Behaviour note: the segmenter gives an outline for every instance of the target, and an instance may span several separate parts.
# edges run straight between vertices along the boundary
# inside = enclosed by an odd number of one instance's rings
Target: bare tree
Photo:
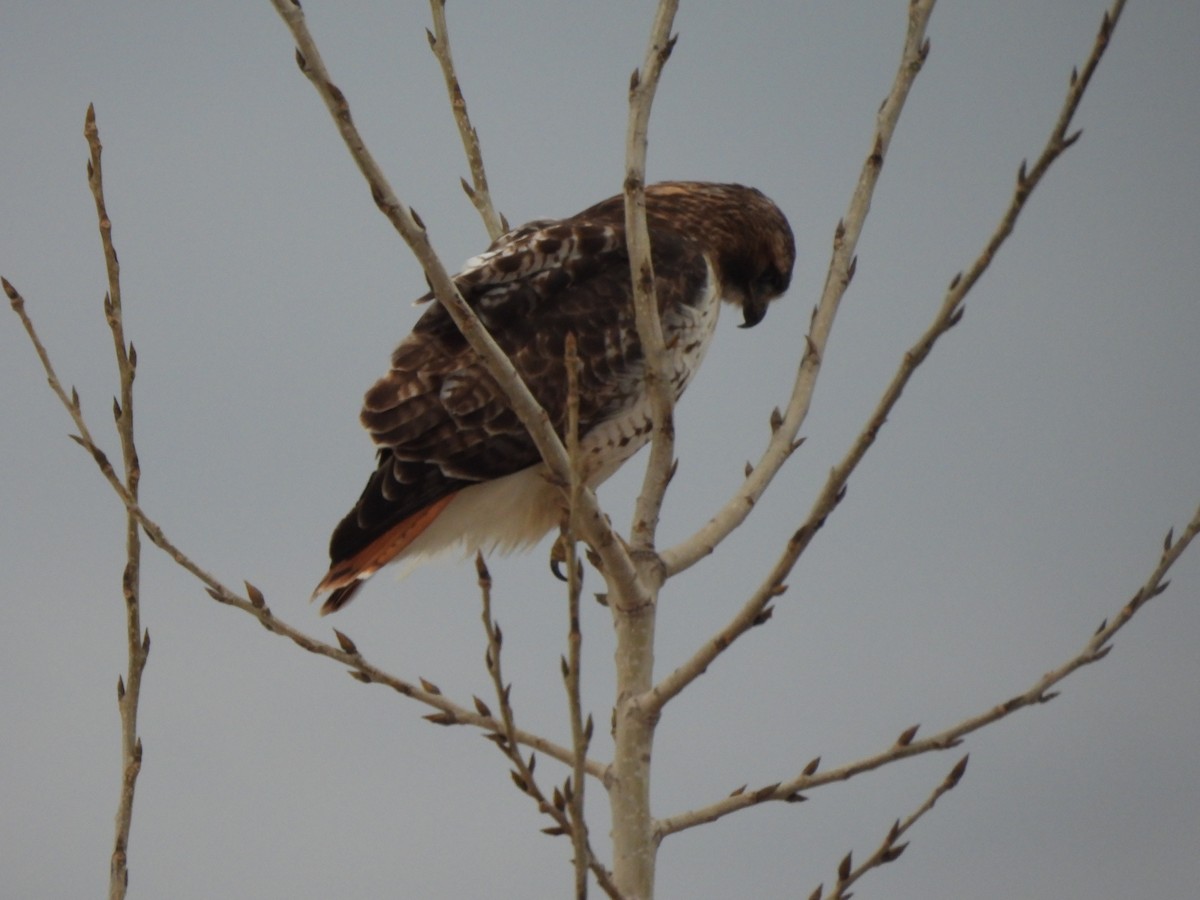
[[[696,808],[656,816],[650,794],[655,729],[665,708],[749,631],[769,621],[798,561],[846,494],[846,485],[894,410],[906,386],[944,335],[961,320],[967,296],[989,267],[1049,169],[1079,138],[1071,123],[1124,9],[1122,0],[1105,12],[1090,55],[1071,76],[1061,110],[1038,157],[1019,165],[1011,197],[976,258],[951,280],[926,330],[906,352],[870,415],[750,595],[688,659],[663,676],[654,673],[656,615],[661,593],[673,578],[713,553],[741,524],[799,446],[840,303],[856,272],[858,243],[902,109],[931,49],[925,34],[934,0],[913,0],[893,84],[877,114],[860,175],[844,215],[833,229],[831,257],[823,291],[813,311],[787,404],[769,412],[771,437],[758,462],[747,464],[743,483],[702,527],[672,547],[660,547],[656,528],[675,462],[672,396],[664,377],[664,341],[655,309],[644,196],[648,122],[658,80],[676,43],[672,33],[676,2],[659,2],[643,63],[631,78],[624,184],[632,279],[654,405],[653,439],[632,524],[622,533],[577,475],[575,427],[562,437],[458,290],[430,243],[420,218],[396,194],[356,126],[346,97],[326,65],[298,3],[272,0],[296,43],[296,62],[319,94],[380,209],[419,260],[436,295],[507,395],[568,501],[569,517],[562,525],[568,572],[566,646],[562,659],[570,741],[560,743],[521,727],[503,667],[504,635],[491,609],[491,576],[482,558],[477,560],[487,667],[493,698],[451,699],[432,680],[399,678],[367,659],[350,637],[335,629],[333,643],[318,639],[281,619],[249,581],[239,590],[222,582],[176,544],[141,505],[133,419],[136,352],[124,333],[120,275],[104,198],[100,139],[91,107],[84,126],[90,150],[89,181],[95,200],[108,276],[105,311],[116,351],[120,397],[113,405],[121,449],[121,466],[114,466],[91,433],[77,393],[65,389],[15,287],[4,279],[3,287],[32,341],[55,393],[73,420],[76,441],[85,448],[125,507],[127,560],[123,582],[128,634],[128,671],[119,681],[123,769],[109,897],[125,896],[130,822],[142,751],[136,724],[141,681],[150,644],[139,610],[140,533],[202,583],[212,599],[246,613],[269,631],[346,668],[359,682],[380,684],[431,708],[431,723],[481,730],[505,756],[513,782],[547,819],[546,832],[570,839],[575,896],[585,897],[592,880],[608,897],[648,898],[654,895],[656,854],[664,838],[770,801],[797,803],[819,788],[911,757],[960,747],[969,735],[1018,711],[1050,701],[1067,675],[1108,655],[1113,637],[1150,599],[1165,591],[1167,574],[1200,530],[1200,510],[1178,533],[1170,530],[1141,587],[1090,635],[1077,653],[988,708],[920,737],[916,724],[870,755],[831,764],[818,757],[766,784],[741,787]],[[583,707],[580,614],[582,567],[577,542],[602,578],[616,637],[616,690],[612,710],[613,755],[608,761],[590,755],[595,720]],[[473,180],[462,185],[493,238],[508,225],[492,203],[478,134],[471,123],[451,52],[443,0],[431,0],[433,28],[427,37],[443,73]],[[864,874],[902,855],[912,827],[965,774],[966,755],[959,757],[919,807],[884,830],[881,841],[857,861],[849,852],[837,865],[827,887],[817,886],[811,898],[843,898]],[[611,848],[601,848],[585,802],[599,791],[606,793],[611,811]],[[537,753],[563,765],[556,776],[537,769]]]

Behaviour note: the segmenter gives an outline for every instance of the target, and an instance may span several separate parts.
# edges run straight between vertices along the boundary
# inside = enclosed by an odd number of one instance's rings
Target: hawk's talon
[[[549,562],[550,569],[555,578],[563,582],[567,582],[569,580],[568,576],[564,574],[561,567],[567,558],[566,543],[564,536],[560,533],[551,547]]]
[[[562,567],[567,560],[567,542],[564,535],[560,533],[551,548],[549,565],[551,571],[556,578],[563,582],[569,582],[569,576],[563,572]],[[579,583],[582,584],[583,576],[583,561],[577,557],[576,562]]]

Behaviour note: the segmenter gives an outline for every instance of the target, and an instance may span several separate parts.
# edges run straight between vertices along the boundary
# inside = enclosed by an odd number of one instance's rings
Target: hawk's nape
[[[546,478],[538,451],[501,390],[440,304],[433,304],[393,353],[390,370],[367,393],[360,419],[378,447],[377,466],[356,504],[337,526],[330,541],[330,568],[313,595],[327,594],[322,615],[345,606],[367,578],[392,561],[423,558],[450,548],[508,551],[533,544],[559,523],[563,499]],[[564,220],[537,220],[503,235],[454,277],[456,287],[509,358],[561,436],[566,420],[565,340],[568,332],[576,336],[579,360],[579,429],[585,478],[591,487],[599,484],[648,441],[651,423],[626,245],[623,196],[615,196]],[[757,324],[790,282],[795,254],[791,227],[776,205],[756,189],[734,184],[666,181],[645,190],[658,307],[668,350],[668,376],[678,399],[699,366],[711,338],[722,301],[740,307],[743,328]]]

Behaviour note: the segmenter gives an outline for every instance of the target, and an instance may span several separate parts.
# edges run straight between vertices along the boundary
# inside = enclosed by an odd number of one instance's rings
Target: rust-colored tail
[[[401,521],[346,559],[335,560],[312,595],[313,599],[327,592],[332,592],[324,602],[320,611],[322,617],[347,605],[367,578],[395,559],[421,534],[428,528],[456,494],[448,494]]]

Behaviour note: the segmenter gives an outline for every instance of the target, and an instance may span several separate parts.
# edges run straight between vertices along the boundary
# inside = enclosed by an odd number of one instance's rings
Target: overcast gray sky
[[[765,628],[754,630],[667,711],[656,742],[654,808],[664,815],[793,775],[815,754],[832,766],[884,749],[908,724],[936,730],[1009,697],[1072,655],[1150,573],[1168,526],[1182,526],[1200,501],[1200,184],[1194,160],[1200,141],[1200,5],[1132,2],[1076,121],[1085,135],[1055,168],[955,328],[915,379]],[[358,403],[418,314],[408,302],[425,289],[420,269],[375,208],[268,2],[6,4],[0,15],[0,271],[21,289],[65,380],[76,385],[95,432],[115,454],[109,408],[117,384],[101,308],[103,267],[84,170],[83,111],[96,102],[130,335],[138,347],[137,420],[145,507],[179,544],[227,583],[255,582],[281,616],[327,638],[336,624],[375,662],[406,678],[428,677],[458,699],[488,695],[473,567],[453,561],[373,582],[343,615],[322,622],[306,598],[324,569],[326,539],[372,468],[372,448],[357,424]],[[137,795],[130,861],[132,898],[563,897],[570,891],[569,844],[537,832],[546,824],[510,783],[502,757],[475,733],[428,726],[424,708],[350,678],[216,603],[149,546],[144,569],[144,620],[153,637],[141,708],[145,761]],[[1002,209],[1021,158],[1037,155],[1102,17],[1099,1],[942,3],[929,30],[933,48],[893,143],[800,451],[727,549],[670,585],[661,609],[657,671],[667,672],[731,614],[779,551],[956,273],[976,255]],[[664,541],[680,540],[722,503],[767,437],[769,409],[785,400],[830,249],[900,51],[906,2],[684,3],[651,126],[649,176],[754,183],[785,209],[798,239],[797,275],[762,327],[740,332],[729,315],[679,412],[680,470],[665,508]],[[1200,552],[1175,571],[1172,586],[1119,635],[1109,659],[1070,678],[1061,697],[971,738],[968,777],[917,826],[904,857],[857,886],[860,898],[1193,896],[1200,875]],[[11,897],[93,897],[105,889],[119,774],[116,675],[124,669],[121,508],[69,431],[14,316],[0,320],[0,544],[8,598],[0,607],[0,861]],[[499,206],[511,221],[570,214],[620,189],[628,76],[643,56],[651,3],[454,2],[448,6],[455,52]],[[451,267],[481,249],[487,237],[457,183],[467,170],[425,35],[426,5],[308,1],[309,22],[376,155]],[[849,849],[863,855],[951,769],[959,753],[915,760],[668,839],[659,856],[660,897],[807,896]],[[526,727],[567,734],[558,666],[567,617],[542,549],[491,565],[517,715]],[[586,609],[586,703],[603,724],[611,707],[611,630],[605,610]],[[639,476],[634,463],[600,492],[618,522],[626,522]],[[607,806],[592,788],[593,828],[603,848]]]

